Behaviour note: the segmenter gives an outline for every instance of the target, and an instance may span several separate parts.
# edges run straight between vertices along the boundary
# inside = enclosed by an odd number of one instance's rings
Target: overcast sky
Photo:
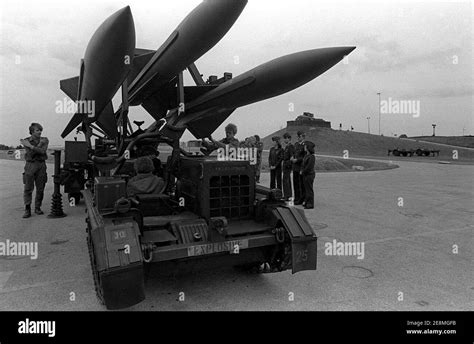
[[[345,63],[340,63],[315,80],[287,94],[238,109],[227,121],[238,125],[240,139],[256,133],[265,136],[285,126],[287,121],[306,111],[331,122],[335,130],[342,123],[344,129],[353,126],[356,131],[367,132],[369,115],[372,134],[378,132],[379,91],[383,100],[420,102],[420,114],[382,114],[381,130],[384,135],[431,135],[433,123],[437,124],[436,135],[457,135],[474,134],[473,115],[473,10],[471,2],[329,1],[301,0],[283,1],[250,0],[242,14],[226,36],[196,63],[206,79],[210,74],[221,75],[229,71],[235,76],[276,57],[308,49],[335,46],[358,46]],[[0,48],[0,144],[19,145],[19,139],[28,136],[28,126],[33,121],[40,122],[45,128],[44,133],[53,145],[62,145],[60,134],[70,119],[69,115],[55,113],[56,102],[66,96],[59,90],[59,80],[78,75],[79,65],[87,44],[94,31],[110,14],[129,4],[134,17],[138,48],[157,49],[187,14],[199,4],[201,0],[145,1],[132,0],[88,1],[40,1],[2,0],[0,4],[1,15]],[[138,106],[131,109],[132,119],[143,119],[148,124],[152,122],[151,116]],[[223,137],[222,126],[213,136]],[[193,138],[188,133],[184,139]]]

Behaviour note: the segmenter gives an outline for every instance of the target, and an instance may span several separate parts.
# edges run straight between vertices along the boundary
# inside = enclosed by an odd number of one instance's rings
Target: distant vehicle
[[[7,154],[10,155],[14,154],[14,150],[8,150]]]
[[[190,140],[189,142],[188,140],[186,147],[186,151],[190,153],[195,155],[199,155],[201,152],[200,150],[202,146],[202,144],[200,140]]]
[[[417,148],[416,150],[410,149],[408,150],[395,148],[397,149],[392,150],[388,150],[388,155],[392,154],[394,156],[401,156],[405,157],[409,156],[411,157],[416,154],[418,156],[427,156],[425,157],[432,156],[439,156],[440,150],[432,150]]]

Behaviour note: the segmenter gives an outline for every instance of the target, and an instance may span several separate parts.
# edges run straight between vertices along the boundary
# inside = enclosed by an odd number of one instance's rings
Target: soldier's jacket
[[[281,168],[281,164],[283,160],[283,149],[280,147],[277,148],[273,147],[270,149],[269,158],[269,166],[274,166],[277,168]]]
[[[243,141],[239,143],[239,147],[248,148],[252,148],[257,147],[249,141],[245,140],[247,141]]]
[[[48,138],[44,137],[42,137],[38,140],[31,136],[27,138],[26,139],[34,146],[33,148],[25,147],[25,160],[28,162],[40,161],[44,161],[47,160],[47,150],[49,142]]]
[[[127,196],[133,196],[137,194],[158,194],[161,190],[164,185],[164,180],[151,173],[145,173],[141,174],[138,174],[134,177],[130,179],[127,185]]]
[[[229,139],[227,137],[223,139],[218,142],[224,145],[219,145],[219,146],[223,147],[221,146],[229,145],[233,147],[238,148],[240,144],[239,140],[235,138]]]
[[[293,163],[293,171],[295,171],[299,172],[301,168],[302,163],[306,153],[305,154],[304,145],[304,141],[300,143],[298,142],[296,142],[294,146],[294,158],[298,159],[297,160],[297,161]]]
[[[283,169],[286,170],[291,170],[292,168],[292,161],[290,160],[294,155],[295,150],[294,145],[290,143],[284,148],[283,155]]]
[[[307,154],[304,158],[303,160],[302,169],[301,168],[302,175],[306,176],[310,175],[315,174],[315,158],[314,154]]]
[[[262,155],[263,149],[263,144],[260,140],[260,142],[256,142],[257,154],[257,161],[260,162],[261,162]]]

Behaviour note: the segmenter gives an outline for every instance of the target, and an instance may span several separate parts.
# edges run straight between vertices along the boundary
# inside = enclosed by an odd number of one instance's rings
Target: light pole
[[[435,130],[436,124],[432,124],[433,129],[433,133],[432,135],[434,138],[435,134]]]
[[[377,94],[379,98],[379,133],[378,133],[380,137],[381,131],[381,92],[378,92]]]
[[[370,134],[370,117],[371,116],[367,117],[368,123],[368,134]]]

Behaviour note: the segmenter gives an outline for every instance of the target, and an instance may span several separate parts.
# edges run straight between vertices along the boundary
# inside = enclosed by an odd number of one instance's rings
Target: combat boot
[[[30,205],[26,205],[25,207],[25,211],[23,217],[23,218],[27,218],[31,217],[31,207]]]
[[[35,209],[35,214],[39,215],[43,215],[45,213],[41,210],[42,209],[38,207],[36,208]]]

